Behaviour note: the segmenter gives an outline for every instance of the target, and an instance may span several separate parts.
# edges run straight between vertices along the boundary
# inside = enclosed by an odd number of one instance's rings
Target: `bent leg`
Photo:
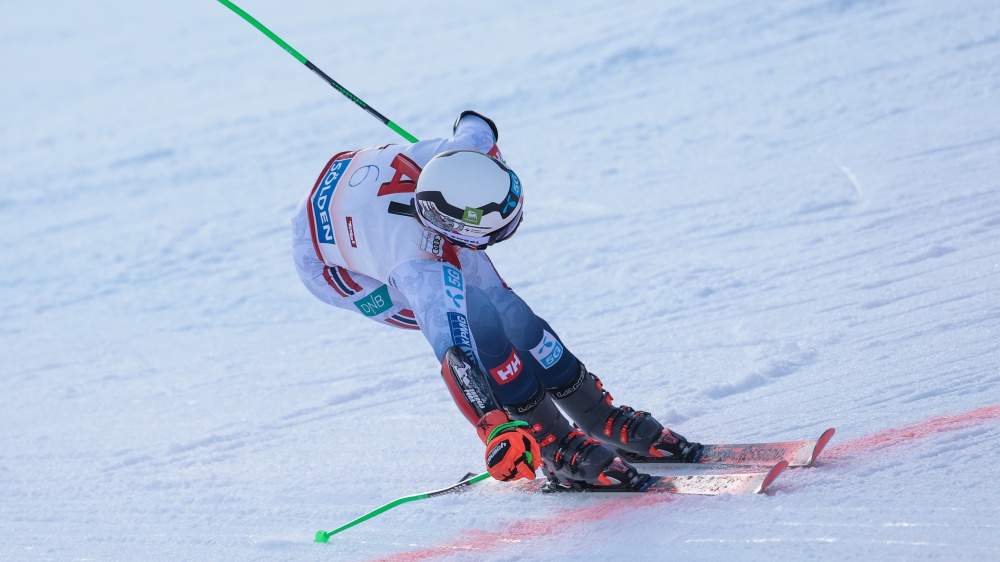
[[[525,359],[508,337],[499,313],[485,293],[477,287],[467,288],[470,326],[477,345],[478,356],[484,371],[490,375],[489,382],[498,401],[504,405],[522,404],[528,401],[539,391],[542,367],[530,359]]]
[[[528,305],[505,284],[485,252],[461,251],[459,256],[470,285],[481,289],[498,313],[506,335],[527,360],[539,366],[538,379],[548,389],[562,388],[572,383],[579,373],[580,364],[576,357],[565,347],[555,332],[545,320],[536,315]]]
[[[500,315],[490,300],[480,288],[470,285],[464,271],[448,263],[426,260],[413,260],[399,265],[390,275],[390,283],[400,291],[412,305],[417,320],[425,336],[433,348],[439,361],[443,360],[448,349],[456,345],[479,365],[499,401],[504,404],[523,402],[531,397],[539,386],[537,375],[541,368],[538,364],[524,359],[506,334]]]
[[[681,436],[663,427],[649,413],[636,411],[626,406],[616,406],[598,378],[587,370],[565,347],[545,320],[537,316],[501,279],[484,252],[462,252],[460,256],[464,270],[468,270],[469,279],[483,290],[500,314],[504,329],[517,348],[528,361],[539,365],[536,376],[560,409],[589,435],[597,438],[617,451],[630,453],[635,456],[668,457],[683,461],[694,460],[700,449],[699,443],[690,443]],[[525,406],[529,407],[538,401],[541,411],[545,411],[544,397],[531,399]]]

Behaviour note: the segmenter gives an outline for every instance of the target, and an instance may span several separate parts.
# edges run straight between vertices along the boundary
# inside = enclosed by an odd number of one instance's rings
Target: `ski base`
[[[563,485],[538,478],[534,480],[518,481],[501,485],[506,489],[519,492],[564,493],[568,492],[605,493],[657,493],[692,495],[756,494],[764,492],[784,469],[788,467],[788,463],[783,460],[766,470],[750,472],[714,474],[678,475],[651,475],[632,486],[610,487],[579,485]]]
[[[693,464],[708,465],[723,464],[734,465],[770,465],[784,460],[791,467],[807,467],[813,464],[836,431],[830,427],[818,439],[782,442],[743,444],[705,444],[698,458]],[[641,464],[659,463],[684,464],[672,459],[663,459],[652,457],[642,457],[625,453],[621,457],[630,463]]]

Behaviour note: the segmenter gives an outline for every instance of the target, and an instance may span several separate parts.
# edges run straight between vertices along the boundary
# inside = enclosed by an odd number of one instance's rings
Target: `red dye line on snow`
[[[892,428],[852,440],[827,449],[821,459],[837,458],[871,450],[884,448],[933,435],[959,430],[979,425],[986,421],[1000,419],[1000,405],[993,405],[958,414],[950,415],[936,416],[917,423],[899,428]]]
[[[416,561],[463,552],[477,552],[482,553],[495,551],[512,542],[522,542],[566,531],[570,527],[593,521],[603,520],[634,509],[674,500],[677,496],[663,495],[650,495],[616,499],[585,507],[560,510],[555,515],[542,519],[526,519],[513,522],[504,529],[494,531],[471,529],[462,531],[457,538],[439,545],[401,553],[380,559],[376,562],[393,562]],[[892,428],[852,440],[827,449],[821,458],[826,459],[846,457],[858,453],[898,445],[908,441],[976,426],[988,421],[1000,419],[1000,405],[994,405],[958,414],[938,416],[901,428]]]
[[[552,516],[541,519],[530,518],[513,522],[504,529],[493,531],[488,530],[470,529],[461,531],[458,537],[440,545],[401,553],[377,560],[376,562],[402,562],[416,561],[463,552],[473,552],[482,553],[494,551],[513,542],[524,542],[537,538],[564,532],[573,526],[593,521],[607,519],[638,508],[674,500],[677,496],[661,495],[647,495],[624,498],[619,498],[586,507],[565,509],[560,510]]]

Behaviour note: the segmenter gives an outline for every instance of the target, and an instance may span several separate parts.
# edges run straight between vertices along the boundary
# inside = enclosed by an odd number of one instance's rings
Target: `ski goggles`
[[[472,236],[455,233],[449,231],[425,220],[418,214],[421,223],[426,227],[438,233],[454,244],[456,245],[474,250],[484,250],[489,246],[510,238],[515,233],[523,219],[523,207],[521,207],[511,221],[501,229],[489,234],[485,236]]]
[[[521,192],[519,180],[509,171],[512,179],[511,186],[503,202],[491,202],[477,209],[482,217],[494,213],[499,213],[502,218],[509,217],[516,209],[519,213],[524,206],[519,204],[521,199]],[[418,205],[422,202],[433,203],[439,213],[457,220],[462,220],[467,210],[455,206],[448,202],[440,191],[426,191],[417,194],[414,203]]]

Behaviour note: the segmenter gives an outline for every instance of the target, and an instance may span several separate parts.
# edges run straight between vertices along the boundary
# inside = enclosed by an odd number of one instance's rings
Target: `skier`
[[[505,165],[497,144],[498,130],[493,121],[474,111],[463,111],[455,121],[452,137],[335,154],[298,207],[293,218],[293,251],[297,270],[305,286],[320,300],[399,328],[421,330],[434,349],[454,399],[485,443],[488,471],[499,480],[533,478],[540,463],[552,484],[577,489],[628,487],[640,479],[638,471],[624,458],[655,457],[693,463],[702,447],[663,427],[650,414],[615,404],[600,382],[566,347],[547,322],[540,318],[504,283],[483,249],[513,236],[521,222],[524,197],[519,177]],[[463,376],[467,386],[491,389],[478,397],[464,385],[460,390],[448,375]]]

